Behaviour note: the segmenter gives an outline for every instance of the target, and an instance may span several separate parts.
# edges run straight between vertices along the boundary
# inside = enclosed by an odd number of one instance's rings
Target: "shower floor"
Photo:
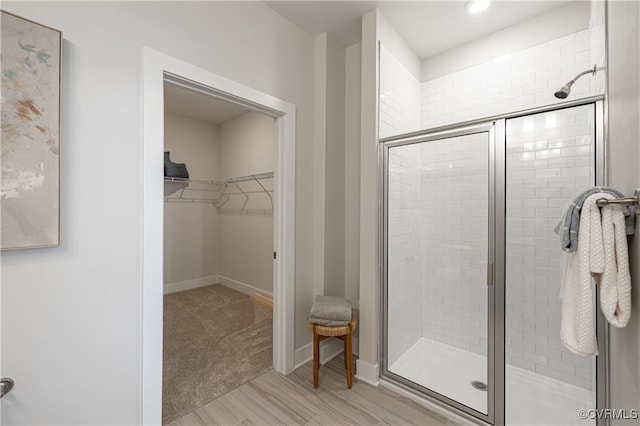
[[[486,357],[424,338],[421,338],[389,367],[389,371],[486,414],[487,400],[487,393],[473,388],[471,382],[477,380],[487,383]],[[595,393],[591,391],[512,366],[506,365],[506,424],[511,425],[560,425],[564,426],[575,425],[586,426],[595,425],[595,420],[579,420],[577,411],[595,407]]]

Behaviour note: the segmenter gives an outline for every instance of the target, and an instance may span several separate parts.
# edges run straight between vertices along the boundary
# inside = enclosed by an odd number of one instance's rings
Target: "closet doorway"
[[[274,117],[168,82],[164,82],[164,245],[163,398],[163,423],[167,424],[271,369],[273,365],[273,215],[275,148],[276,130]]]
[[[288,374],[294,370],[294,302],[295,226],[295,158],[296,108],[293,104],[149,48],[142,48],[143,66],[143,149],[142,154],[144,166],[142,196],[143,244],[142,293],[142,420],[142,424],[160,424],[162,420],[163,326],[164,190],[163,167],[164,135],[164,85],[168,83],[267,115],[273,119],[275,136],[272,203],[273,237],[272,257],[273,277],[273,352],[272,366],[277,373]],[[227,204],[228,209],[242,210],[242,206]],[[180,158],[170,158],[177,164]]]

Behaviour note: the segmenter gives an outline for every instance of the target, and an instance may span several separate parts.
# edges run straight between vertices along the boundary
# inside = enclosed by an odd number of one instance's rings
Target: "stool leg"
[[[346,364],[347,384],[348,389],[352,389],[352,334],[351,329],[345,339],[345,360]]]
[[[314,328],[313,335],[313,372],[314,388],[318,388],[319,376],[319,337]]]
[[[344,345],[344,367],[346,371],[348,368],[347,345],[347,340],[346,336],[343,336],[342,338]]]

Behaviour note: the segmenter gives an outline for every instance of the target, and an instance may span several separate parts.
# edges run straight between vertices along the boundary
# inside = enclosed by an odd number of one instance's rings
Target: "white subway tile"
[[[512,361],[512,365],[530,371],[536,371],[537,365],[532,362],[517,358],[513,358]]]
[[[591,381],[590,377],[578,377],[572,374],[562,373],[562,381],[566,382],[573,385],[586,389],[591,389]]]
[[[582,166],[584,167],[566,167],[562,169],[562,176],[565,177],[589,177],[591,173],[591,168],[587,166],[586,167]]]
[[[562,372],[557,370],[540,365],[535,365],[535,372],[539,374],[559,380],[562,380]]]
[[[549,368],[562,372],[571,374],[575,374],[575,365],[561,361],[556,360],[554,359],[550,359],[549,362]]]
[[[548,364],[548,360],[545,356],[529,352],[523,352],[523,359],[532,363],[536,365],[547,366]],[[532,369],[530,370],[534,371],[536,370]]]
[[[578,192],[588,177],[593,174],[589,137],[576,140],[574,135],[584,130],[585,118],[558,113],[555,128],[540,115],[534,121],[535,131],[525,133],[509,124],[510,144],[507,148],[508,158],[508,236],[521,245],[509,245],[507,302],[510,325],[516,339],[507,335],[509,360],[527,361],[522,366],[561,380],[562,372],[545,367],[544,359],[559,361],[575,366],[575,374],[563,373],[568,377],[582,379],[589,370],[574,359],[561,357],[566,351],[559,342],[559,305],[557,299],[560,272],[558,240],[551,230],[566,202]],[[476,304],[482,295],[478,293],[486,259],[473,257],[473,252],[486,245],[486,180],[472,189],[468,182],[475,182],[480,176],[467,171],[485,151],[473,151],[463,144],[444,143],[419,155],[419,159],[404,158],[401,164],[404,169],[430,164],[419,179],[407,175],[389,187],[404,191],[390,215],[398,233],[397,248],[403,252],[393,258],[398,281],[409,290],[416,287],[416,282],[432,274],[431,291],[424,288],[421,300],[426,309],[422,321],[423,333],[437,340],[473,351],[486,351],[486,304]],[[573,62],[583,56],[579,47],[571,46],[574,41],[586,40],[587,31],[520,52],[512,57],[512,63],[498,67],[487,64],[424,83],[415,92],[406,82],[386,81],[380,86],[391,93],[381,105],[381,132],[400,132],[408,121],[426,128],[533,106],[538,102],[554,104],[553,89],[566,82],[566,74],[590,66]],[[441,198],[437,209],[422,199],[438,200],[437,191],[451,193],[451,197]],[[414,242],[426,233],[442,243],[436,245]],[[470,215],[464,214],[465,200],[481,201]],[[575,84],[574,95],[588,95],[588,85]],[[386,64],[385,72],[403,75],[402,69]],[[414,227],[410,222],[424,219],[435,223]],[[527,353],[513,345],[532,345]],[[541,129],[545,132],[546,138],[534,137]],[[402,303],[410,303],[412,298],[405,294]],[[464,251],[452,245],[471,247]],[[412,258],[411,250],[422,252]],[[531,158],[525,158],[525,151],[531,151]],[[429,259],[419,266],[417,259]]]

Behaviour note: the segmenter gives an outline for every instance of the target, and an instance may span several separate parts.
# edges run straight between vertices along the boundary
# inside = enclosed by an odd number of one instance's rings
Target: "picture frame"
[[[60,160],[62,32],[41,24],[1,10],[1,87],[2,105],[0,119],[1,130],[0,149],[0,250],[9,250],[60,246]]]

